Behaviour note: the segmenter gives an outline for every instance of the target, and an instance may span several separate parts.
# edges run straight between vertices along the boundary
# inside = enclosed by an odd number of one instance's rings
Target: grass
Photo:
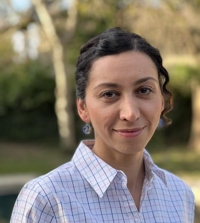
[[[23,144],[19,144],[3,143],[4,144],[0,144],[0,174],[27,173],[33,173],[42,174],[48,172],[56,167],[61,165],[71,159],[71,155],[69,155],[60,149],[55,147],[38,145]]]
[[[179,147],[172,147],[172,148],[165,150],[167,149],[160,151],[154,151],[150,152],[152,156],[154,161],[158,166],[167,170],[175,174],[180,176],[189,175],[193,177],[199,177],[200,175],[200,154],[190,150],[183,149]]]
[[[0,174],[19,173],[36,173],[40,174],[45,173],[70,160],[72,156],[72,153],[69,154],[61,150],[58,146],[54,145],[44,145],[24,144],[4,143],[0,143]],[[175,174],[180,176],[185,175],[196,177],[200,177],[200,154],[194,152],[189,150],[183,149],[180,147],[171,147],[173,148],[158,150],[153,150],[149,149],[154,161],[158,166],[167,170]]]

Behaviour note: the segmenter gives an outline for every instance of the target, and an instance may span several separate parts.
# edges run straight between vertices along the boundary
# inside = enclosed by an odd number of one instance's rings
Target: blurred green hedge
[[[58,138],[57,122],[54,110],[54,100],[55,102],[54,93],[55,83],[51,67],[45,66],[38,61],[30,62],[28,62],[19,64],[13,63],[12,66],[6,67],[5,66],[1,67],[0,84],[0,140],[31,141],[38,141],[53,138]]]

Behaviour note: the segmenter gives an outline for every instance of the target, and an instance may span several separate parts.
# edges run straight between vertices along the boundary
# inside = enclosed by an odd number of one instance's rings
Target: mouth
[[[126,138],[133,138],[139,136],[143,131],[146,126],[142,127],[141,127],[130,129],[112,129],[121,136],[125,137]]]

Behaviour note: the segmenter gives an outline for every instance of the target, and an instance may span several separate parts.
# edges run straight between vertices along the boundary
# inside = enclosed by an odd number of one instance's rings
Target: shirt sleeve
[[[186,213],[188,213],[188,222],[194,222],[195,212],[195,197],[192,191],[190,190],[188,194],[187,192],[187,197],[188,205],[184,208],[186,209]]]
[[[38,192],[32,188],[27,188],[29,187],[24,186],[19,194],[14,206],[11,217],[10,223],[56,223],[55,214],[54,216],[53,210],[47,196],[45,196]]]

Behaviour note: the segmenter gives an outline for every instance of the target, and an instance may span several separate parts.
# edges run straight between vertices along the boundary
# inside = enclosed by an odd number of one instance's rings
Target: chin
[[[144,148],[145,147],[139,147],[135,148],[132,144],[131,148],[130,146],[126,147],[124,147],[118,150],[119,152],[125,155],[132,155],[139,152],[143,152]]]

